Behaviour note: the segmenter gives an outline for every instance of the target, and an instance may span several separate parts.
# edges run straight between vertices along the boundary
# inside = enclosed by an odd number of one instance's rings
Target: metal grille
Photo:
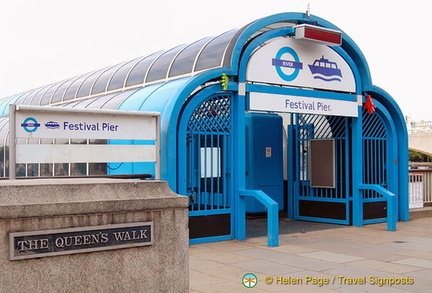
[[[384,188],[388,188],[387,170],[386,166],[387,156],[387,134],[383,119],[376,113],[370,115],[365,109],[363,112],[363,126],[362,130],[363,142],[363,158],[364,162],[363,169],[363,184],[375,184],[383,186]],[[363,190],[363,199],[383,198],[376,192],[371,190]]]
[[[300,192],[299,196],[305,198],[338,199],[346,199],[349,192],[349,187],[347,183],[349,180],[349,160],[347,159],[349,151],[347,143],[348,131],[348,118],[336,116],[326,116],[303,114],[297,114],[297,123],[299,136],[299,140],[300,188]],[[310,156],[309,152],[310,142],[313,139],[335,139],[335,178],[336,184],[335,188],[313,188],[310,184],[310,174],[309,170],[310,162]]]
[[[229,158],[230,154],[229,147],[231,143],[231,103],[230,96],[218,96],[204,102],[192,113],[187,126],[187,153],[188,157],[187,176],[187,191],[190,197],[190,211],[211,211],[230,208],[231,204],[228,190],[229,182]]]

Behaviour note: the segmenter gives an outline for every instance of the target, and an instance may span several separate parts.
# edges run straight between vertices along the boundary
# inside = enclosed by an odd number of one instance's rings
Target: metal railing
[[[386,198],[387,202],[387,230],[390,231],[396,231],[396,211],[397,205],[396,198],[395,194],[386,189],[380,185],[372,184],[360,184],[358,189],[365,190],[372,190],[376,192],[385,198]]]
[[[415,169],[409,171],[409,208],[417,208],[425,206],[432,206],[432,169]]]
[[[267,211],[268,243],[268,247],[275,247],[279,246],[279,214],[278,203],[271,198],[261,190],[243,190],[239,190],[240,198],[243,199],[246,197],[253,197],[266,207]],[[239,208],[238,216],[241,223],[238,230],[243,230],[239,233],[243,235],[238,235],[240,239],[245,239],[245,227],[246,213],[244,203],[244,201],[241,201],[241,208]]]

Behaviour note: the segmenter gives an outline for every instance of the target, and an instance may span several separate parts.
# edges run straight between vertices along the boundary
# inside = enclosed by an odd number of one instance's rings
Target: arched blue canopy
[[[231,78],[230,90],[238,91],[237,83],[243,78],[246,68],[247,60],[260,42],[284,35],[293,27],[300,24],[308,24],[341,31],[337,26],[319,17],[302,13],[281,13],[259,19],[239,28],[211,37],[207,37],[190,44],[182,45],[101,69],[35,89],[11,96],[0,100],[0,136],[3,136],[1,148],[6,148],[8,104],[62,107],[154,111],[161,112],[161,176],[175,186],[176,173],[167,170],[176,170],[177,134],[179,120],[185,103],[193,95],[209,85],[219,84],[221,75],[225,73]],[[400,130],[402,138],[398,140],[400,152],[400,162],[406,162],[404,150],[407,150],[406,127],[401,110],[388,93],[373,85],[368,65],[360,49],[350,37],[343,33],[341,46],[333,48],[350,66],[355,79],[356,87],[354,95],[371,95],[385,107],[392,117],[395,125]],[[400,172],[403,175],[404,164],[399,164]],[[407,182],[407,178],[399,178],[403,182]]]

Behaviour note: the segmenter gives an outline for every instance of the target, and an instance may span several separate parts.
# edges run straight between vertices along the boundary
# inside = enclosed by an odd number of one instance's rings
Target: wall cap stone
[[[152,180],[104,179],[87,178],[89,179],[47,179],[17,180],[1,181],[0,186],[0,219],[55,216],[115,212],[129,212],[143,210],[188,208],[188,198],[174,193],[169,187],[166,181]]]

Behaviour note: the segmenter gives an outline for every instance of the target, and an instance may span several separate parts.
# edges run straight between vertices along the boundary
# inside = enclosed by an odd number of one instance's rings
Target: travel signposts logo
[[[242,284],[247,288],[252,288],[256,286],[257,284],[257,277],[256,275],[251,273],[248,273],[244,275],[242,279]]]

